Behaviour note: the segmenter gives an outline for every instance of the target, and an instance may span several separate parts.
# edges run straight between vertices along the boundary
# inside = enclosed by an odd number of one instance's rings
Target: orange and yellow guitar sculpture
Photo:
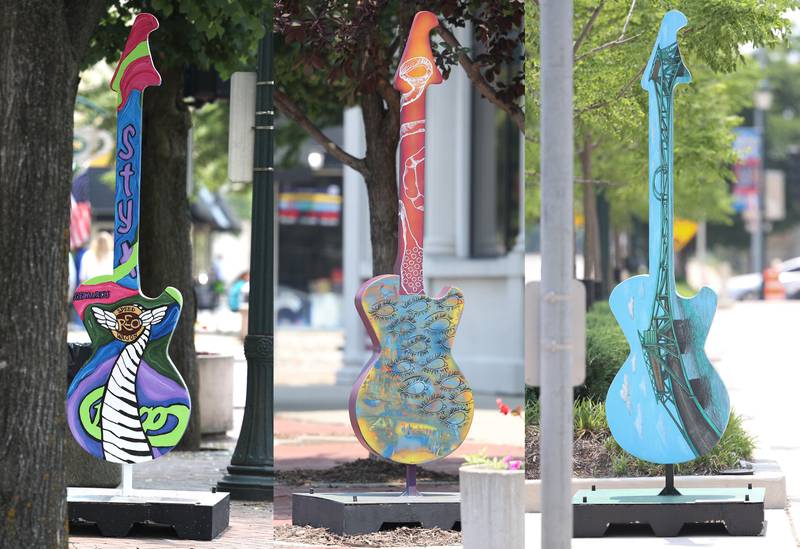
[[[396,274],[376,276],[363,284],[356,296],[355,305],[372,340],[373,356],[361,373],[351,392],[349,408],[351,422],[356,436],[368,450],[389,460],[409,466],[407,493],[416,494],[414,478],[416,465],[444,458],[458,448],[467,435],[473,416],[473,393],[451,355],[456,330],[463,308],[464,299],[461,290],[451,287],[445,288],[440,296],[433,298],[425,295],[423,272],[425,125],[425,102],[427,86],[442,83],[442,76],[434,63],[430,42],[430,31],[439,24],[435,14],[423,11],[416,15],[394,79],[394,87],[401,93],[400,126],[399,239]]]

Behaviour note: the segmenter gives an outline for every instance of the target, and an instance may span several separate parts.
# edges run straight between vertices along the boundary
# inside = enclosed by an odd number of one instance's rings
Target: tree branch
[[[607,49],[621,45],[636,39],[640,37],[644,33],[638,33],[638,34],[625,38],[621,37],[597,47],[582,55],[575,58],[574,63],[578,64],[577,63],[586,58],[594,54]]]
[[[573,49],[573,56],[576,55],[580,47],[590,32],[606,0],[601,0],[599,4],[595,8],[587,21],[583,27],[580,34],[574,44]]]
[[[488,101],[507,113],[518,128],[520,132],[525,132],[525,118],[524,113],[516,104],[508,104],[499,98],[496,91],[486,80],[481,73],[479,66],[463,51],[463,47],[453,33],[445,26],[444,21],[440,21],[440,26],[436,29],[446,44],[455,50],[462,50],[458,55],[458,60],[471,82]]]
[[[637,38],[644,33],[639,33],[631,37],[625,38],[625,34],[634,10],[636,4],[636,0],[632,0],[623,25],[622,30],[618,38],[595,48],[584,54],[575,58],[574,60],[574,64],[594,54],[607,49],[624,44]],[[592,15],[587,25],[593,24],[593,20],[602,5],[602,1],[601,3]],[[572,52],[574,56],[577,52],[577,45]],[[579,39],[584,38],[583,33]]]
[[[619,99],[625,96],[635,82],[641,78],[646,66],[643,66],[619,91],[614,97],[591,104],[581,109],[575,111],[576,116],[583,113],[605,107],[611,103],[611,101]]]
[[[345,151],[319,129],[301,110],[287,95],[280,90],[274,89],[274,99],[277,106],[281,112],[293,120],[302,128],[329,153],[344,164],[357,171],[366,177],[369,171],[363,158],[358,158],[351,155]]]

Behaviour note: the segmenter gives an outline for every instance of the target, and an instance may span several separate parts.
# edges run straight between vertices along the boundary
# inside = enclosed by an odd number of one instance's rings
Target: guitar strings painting
[[[110,87],[118,94],[118,119],[116,157],[116,187],[113,274],[89,279],[78,287],[73,298],[73,303],[91,339],[93,353],[71,383],[67,395],[67,419],[73,436],[83,449],[99,459],[120,463],[133,463],[153,460],[168,452],[179,442],[188,425],[191,403],[186,385],[168,356],[168,345],[180,315],[182,295],[170,286],[158,298],[152,299],[140,294],[139,249],[138,230],[139,226],[142,93],[146,87],[160,84],[161,79],[152,62],[148,42],[149,34],[159,26],[156,18],[149,14],[141,14],[136,17]]]
[[[629,343],[631,352],[610,386],[606,402],[606,411],[611,432],[619,444],[628,452],[647,461],[664,464],[685,462],[706,454],[720,439],[726,428],[730,411],[729,398],[724,384],[705,354],[704,346],[716,308],[716,294],[706,286],[693,298],[683,298],[676,291],[673,256],[673,92],[678,84],[691,82],[691,76],[683,61],[677,41],[677,32],[688,22],[682,12],[670,11],[663,19],[657,40],[641,80],[642,87],[649,93],[649,270],[649,274],[630,277],[615,288],[609,299],[611,308]]]
[[[364,283],[356,296],[356,307],[372,340],[373,356],[361,373],[352,390],[349,407],[351,423],[358,439],[370,451],[395,462],[412,465],[438,460],[452,453],[466,438],[473,416],[473,393],[451,354],[456,330],[464,306],[464,298],[460,289],[448,287],[436,298],[425,295],[423,269],[425,128],[425,101],[427,86],[443,81],[432,56],[429,34],[439,24],[436,16],[429,12],[419,12],[415,17],[394,81],[395,87],[401,93],[399,238],[397,274],[377,276]]]

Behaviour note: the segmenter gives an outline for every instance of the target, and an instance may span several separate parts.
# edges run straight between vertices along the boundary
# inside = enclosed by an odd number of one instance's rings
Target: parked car
[[[729,297],[735,300],[759,299],[761,289],[763,282],[763,277],[761,273],[750,273],[731,277],[727,282],[727,293]],[[785,290],[787,299],[800,299],[800,257],[796,257],[782,262],[777,265],[779,272],[779,279]]]

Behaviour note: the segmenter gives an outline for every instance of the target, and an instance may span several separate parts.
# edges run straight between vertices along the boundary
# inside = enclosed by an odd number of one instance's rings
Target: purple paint
[[[126,163],[123,168],[118,175],[123,178],[123,186],[126,197],[131,197],[132,195],[130,188],[130,179],[135,173],[130,163]]]
[[[136,393],[139,406],[165,406],[174,403],[182,403],[189,406],[190,404],[187,398],[187,392],[185,388],[174,381],[158,373],[148,364],[143,360],[141,360],[137,375],[136,384]]]
[[[92,391],[99,387],[104,386],[116,361],[116,355],[98,365],[92,373],[82,380],[67,400],[67,415],[69,427],[79,445],[89,453],[103,460],[104,455],[100,441],[93,438],[86,432],[80,423],[79,407],[84,398]]]
[[[137,134],[135,128],[132,124],[129,124],[123,128],[121,134],[123,147],[118,154],[119,158],[126,161],[131,159],[134,153],[134,149],[129,139]]]
[[[127,212],[123,213],[122,207],[123,205],[121,200],[117,205],[118,214],[118,218],[120,222],[120,226],[117,231],[118,234],[126,234],[132,229],[133,205],[133,200],[127,200],[126,203]]]

